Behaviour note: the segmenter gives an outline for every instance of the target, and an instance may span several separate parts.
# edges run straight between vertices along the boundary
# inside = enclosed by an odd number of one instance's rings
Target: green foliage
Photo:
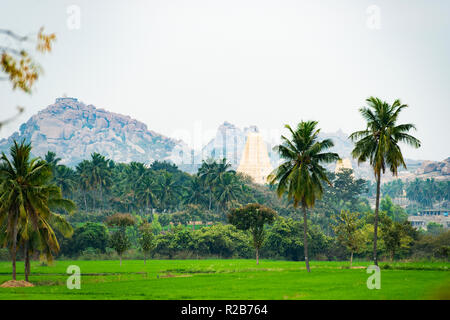
[[[156,245],[154,241],[154,236],[152,228],[152,225],[148,223],[144,223],[140,225],[139,230],[140,236],[139,241],[141,248],[142,249],[144,253],[144,257],[145,257],[150,254],[153,249],[154,249]]]
[[[394,204],[389,196],[385,196],[380,202],[380,210],[386,212],[386,213],[393,221],[397,222],[401,222],[407,220],[408,215],[404,209],[398,205]]]
[[[126,233],[121,230],[117,230],[113,232],[112,233],[109,240],[109,246],[113,248],[117,253],[120,257],[121,257],[124,252],[128,250],[131,246],[131,243]]]
[[[62,254],[69,256],[75,256],[79,254],[88,248],[92,248],[101,252],[104,253],[108,244],[109,238],[108,230],[105,225],[101,224],[102,223],[87,222],[75,228],[74,232],[71,238],[66,240],[62,240],[62,245],[61,243],[62,250]]]
[[[433,235],[438,235],[443,232],[444,232],[444,229],[442,224],[434,223],[436,222],[429,222],[427,226],[427,233]]]
[[[259,261],[259,251],[264,241],[265,231],[264,226],[267,224],[272,224],[278,214],[273,210],[267,207],[255,203],[253,204],[248,204],[245,206],[240,208],[232,209],[228,215],[228,221],[238,229],[246,231],[248,230],[252,237],[253,246],[256,251],[256,256],[257,264]]]
[[[277,188],[277,194],[281,196],[286,193],[289,200],[293,200],[294,208],[300,204],[305,207],[313,207],[315,203],[316,199],[320,199],[323,193],[322,181],[330,184],[325,168],[320,165],[323,163],[331,163],[337,161],[340,157],[335,153],[325,152],[334,145],[330,138],[319,142],[318,137],[320,130],[316,128],[318,123],[315,121],[302,121],[298,125],[295,131],[288,125],[285,126],[292,135],[291,139],[281,136],[283,143],[277,147],[280,157],[286,161],[280,165],[269,178],[272,184],[278,183]]]
[[[396,253],[401,250],[408,250],[414,241],[410,235],[409,229],[410,223],[406,221],[402,223],[394,221],[388,218],[383,221],[381,225],[381,239],[383,240],[386,251],[389,252],[391,260],[393,260]]]
[[[353,253],[359,252],[362,248],[365,242],[365,238],[362,230],[363,222],[358,212],[352,212],[342,210],[340,215],[335,217],[335,222],[336,224],[333,229],[337,236],[337,240],[348,249],[351,253],[353,258]]]
[[[420,235],[411,248],[412,256],[417,259],[428,259],[432,258],[443,259],[449,262],[450,258],[450,231],[448,230],[435,235],[429,234],[424,234]]]
[[[51,262],[54,254],[59,253],[60,247],[54,230],[58,230],[63,236],[67,237],[71,235],[73,230],[64,217],[54,212],[55,208],[71,213],[75,208],[75,204],[71,201],[63,198],[59,187],[51,183],[52,171],[47,162],[39,158],[31,159],[31,144],[24,142],[18,143],[14,140],[10,150],[11,160],[3,152],[0,159],[0,230],[0,240],[3,246],[8,246],[11,250],[13,274],[13,281],[16,277],[16,258],[19,247],[23,248],[25,259],[25,275],[27,280],[30,272],[29,265],[31,254],[39,252],[41,257]]]
[[[407,133],[411,130],[416,129],[414,124],[398,124],[398,119],[402,110],[408,107],[406,104],[402,104],[397,98],[392,105],[375,97],[370,97],[366,100],[368,107],[359,108],[360,113],[366,121],[366,129],[352,133],[349,137],[355,144],[352,154],[353,158],[357,159],[358,163],[369,162],[373,170],[377,182],[375,215],[374,226],[374,243],[373,256],[375,265],[377,265],[377,239],[378,225],[379,205],[381,182],[381,176],[388,169],[396,177],[400,166],[406,167],[399,143],[405,143],[416,148],[420,147],[420,141]]]
[[[432,179],[421,180],[417,178],[413,181],[409,182],[406,186],[406,195],[409,200],[413,201],[418,204],[422,208],[433,208],[433,203],[436,202],[440,203],[440,202],[444,201],[448,202],[450,198],[450,181],[437,181]]]
[[[124,228],[135,225],[136,221],[134,217],[130,214],[127,214],[117,213],[108,217],[107,216],[106,223],[107,225],[115,227]]]

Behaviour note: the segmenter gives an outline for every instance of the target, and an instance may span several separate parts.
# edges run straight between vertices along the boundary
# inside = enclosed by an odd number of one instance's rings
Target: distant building
[[[349,169],[353,170],[351,162],[349,158],[343,158],[345,159],[341,159],[336,162],[335,173],[335,174],[339,172],[340,170],[345,169]]]
[[[273,171],[268,154],[266,145],[261,135],[257,132],[249,132],[247,138],[247,139],[237,171],[238,172],[245,174],[251,177],[256,183],[263,184],[268,183],[267,178],[269,174]]]
[[[449,210],[445,209],[439,209],[437,210],[431,209],[427,210],[423,210],[419,211],[417,215],[408,217],[408,222],[409,220],[414,228],[427,230],[428,223],[432,222],[440,224],[446,229],[450,228]]]

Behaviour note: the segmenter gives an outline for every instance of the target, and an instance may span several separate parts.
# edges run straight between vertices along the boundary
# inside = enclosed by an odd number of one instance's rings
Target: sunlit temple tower
[[[257,132],[248,132],[247,139],[237,171],[238,172],[245,174],[251,177],[256,183],[263,184],[268,183],[267,178],[269,174],[273,171],[268,154],[266,145],[261,135]]]
[[[342,169],[353,169],[352,166],[351,162],[349,158],[345,158],[337,161],[335,169],[335,174],[339,172]],[[353,177],[353,172],[352,175]]]

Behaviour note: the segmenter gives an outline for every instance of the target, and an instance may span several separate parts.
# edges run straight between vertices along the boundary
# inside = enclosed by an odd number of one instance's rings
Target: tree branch
[[[29,40],[29,36],[21,36],[9,30],[5,29],[0,29],[0,33],[4,34],[19,41],[25,41]]]

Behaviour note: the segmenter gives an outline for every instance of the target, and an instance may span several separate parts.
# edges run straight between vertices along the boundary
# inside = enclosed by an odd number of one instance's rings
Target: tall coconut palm
[[[24,267],[25,281],[28,281],[30,273],[30,256],[37,251],[39,251],[42,257],[51,262],[53,259],[53,254],[58,253],[60,248],[54,230],[58,230],[64,237],[70,237],[73,233],[73,229],[63,216],[50,211],[46,217],[41,217],[37,230],[30,225],[28,225],[20,234],[20,240],[24,253],[24,260],[25,262]],[[71,211],[74,208],[74,204],[70,201],[64,200],[68,202],[64,207]]]
[[[55,152],[50,151],[49,150],[45,156],[44,155],[44,160],[47,162],[50,167],[52,171],[53,176],[55,176],[56,170],[56,169],[58,166],[58,164],[61,160],[61,158],[57,157]]]
[[[175,201],[181,196],[182,191],[182,187],[176,179],[174,175],[170,173],[163,169],[159,178],[159,194],[160,198],[159,202],[161,206],[161,209],[165,210],[166,209],[170,209]]]
[[[148,173],[141,175],[136,184],[136,196],[139,202],[143,204],[148,212],[151,207],[155,207],[157,202],[157,194],[159,190],[159,187],[156,182],[154,178]]]
[[[375,97],[371,97],[366,100],[368,107],[363,107],[359,109],[360,113],[367,122],[365,130],[357,131],[351,134],[350,139],[356,143],[351,155],[360,163],[368,161],[372,167],[377,184],[376,195],[376,201],[374,223],[374,241],[373,254],[374,264],[378,265],[377,256],[377,241],[378,219],[380,196],[380,187],[381,175],[384,174],[387,168],[396,176],[399,166],[407,168],[400,148],[399,143],[402,142],[416,148],[420,147],[420,141],[407,133],[416,127],[412,124],[397,124],[400,112],[408,106],[400,102],[400,100],[395,100],[392,105]]]
[[[326,170],[321,164],[336,162],[339,158],[338,154],[325,151],[334,145],[330,139],[318,140],[318,135],[321,129],[316,129],[318,122],[314,121],[301,121],[294,131],[289,125],[285,126],[291,134],[291,139],[281,135],[282,144],[276,147],[281,157],[285,161],[269,175],[269,181],[271,185],[277,184],[276,191],[279,197],[286,193],[290,201],[293,201],[294,209],[301,205],[303,210],[304,238],[304,252],[307,271],[310,272],[308,252],[307,231],[307,209],[314,207],[316,199],[321,199],[323,192],[322,182],[331,183],[327,177]]]
[[[222,176],[221,182],[217,186],[216,190],[217,198],[219,203],[222,207],[224,211],[228,210],[230,205],[233,201],[237,200],[238,196],[242,193],[242,186],[239,182],[235,174],[230,172],[228,172]]]
[[[211,210],[212,204],[212,195],[213,191],[214,181],[216,178],[217,168],[217,164],[213,159],[209,159],[205,161],[203,159],[202,164],[198,171],[198,175],[202,182],[208,187],[209,197],[209,202],[208,209]]]
[[[14,281],[16,278],[16,257],[19,243],[24,243],[26,253],[29,247],[29,238],[33,231],[41,230],[51,235],[52,230],[49,224],[52,214],[50,207],[58,205],[71,206],[68,202],[61,197],[61,191],[57,186],[50,183],[52,177],[51,168],[45,161],[38,158],[30,159],[31,145],[23,141],[19,144],[15,141],[11,148],[11,160],[3,152],[0,161],[0,190],[2,190],[0,197],[0,225],[6,224],[6,231],[4,235],[3,244],[10,246],[12,261],[12,276]]]
[[[206,189],[204,184],[198,176],[194,176],[190,183],[189,189],[188,192],[189,192],[188,197],[186,202],[190,204],[196,204],[200,205],[205,204],[206,200],[205,193]]]
[[[91,172],[90,172],[95,188],[98,189],[99,193],[101,208],[103,208],[103,192],[105,188],[108,188],[111,183],[111,171],[108,166],[109,160],[102,155],[98,153],[92,153],[91,156]]]
[[[76,182],[76,175],[74,170],[64,165],[58,165],[56,168],[54,175],[53,180],[58,187],[60,187],[63,196],[67,197],[67,196],[71,195],[75,188]]]

